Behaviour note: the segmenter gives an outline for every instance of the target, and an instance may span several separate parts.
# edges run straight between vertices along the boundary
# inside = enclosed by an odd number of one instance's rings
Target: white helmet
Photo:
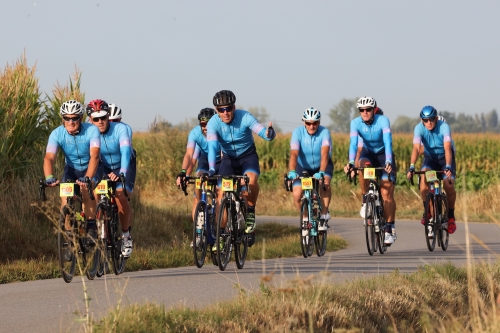
[[[69,100],[61,105],[60,110],[60,115],[62,116],[72,114],[82,116],[84,112],[84,108],[82,104],[79,102],[75,100]]]
[[[112,120],[121,119],[122,117],[122,112],[120,107],[114,104],[108,104],[109,110],[109,115],[110,113],[109,119]]]
[[[438,116],[438,120],[442,120],[441,121],[446,123],[446,121],[444,117],[440,115]]]
[[[359,99],[356,104],[356,106],[358,109],[362,108],[366,108],[370,107],[375,108],[377,105],[376,100],[371,97],[366,96],[359,98]]]
[[[312,107],[305,110],[302,117],[302,121],[319,121],[321,117],[321,115],[320,111]]]

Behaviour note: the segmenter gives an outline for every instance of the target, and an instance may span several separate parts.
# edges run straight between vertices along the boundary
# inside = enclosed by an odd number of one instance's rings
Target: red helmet
[[[97,114],[94,116],[100,116],[104,115],[104,111],[107,115],[109,112],[109,108],[108,103],[107,103],[103,100],[99,99],[95,99],[88,103],[87,107],[86,108],[87,115],[90,116],[92,112],[93,113],[96,112],[100,113],[97,115]]]

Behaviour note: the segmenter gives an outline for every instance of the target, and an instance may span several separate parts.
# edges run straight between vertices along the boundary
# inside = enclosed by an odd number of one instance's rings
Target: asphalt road
[[[83,290],[86,286],[90,299],[89,314],[96,320],[107,314],[113,307],[137,303],[152,302],[169,306],[199,307],[233,298],[237,293],[236,284],[250,292],[257,291],[262,277],[273,274],[272,283],[278,286],[286,286],[297,275],[304,277],[312,276],[318,281],[325,280],[339,283],[349,279],[366,277],[390,272],[397,268],[402,272],[412,272],[422,265],[451,261],[458,266],[466,264],[468,251],[475,261],[495,261],[500,250],[500,228],[495,224],[473,223],[457,223],[457,232],[450,236],[449,249],[444,252],[437,246],[433,253],[428,251],[425,242],[423,226],[417,221],[397,221],[396,226],[398,239],[383,256],[376,252],[372,257],[367,253],[363,226],[361,219],[332,219],[330,233],[337,233],[349,242],[348,249],[328,253],[323,257],[302,258],[297,240],[297,257],[268,260],[247,261],[243,270],[237,270],[233,259],[223,273],[209,261],[201,270],[194,265],[190,267],[134,272],[126,272],[120,276],[108,275],[90,282],[77,276],[69,285],[61,279],[47,280],[0,285],[0,332],[83,332],[82,323],[77,320],[86,313]],[[269,221],[298,225],[297,218],[281,217],[258,217],[258,223]]]

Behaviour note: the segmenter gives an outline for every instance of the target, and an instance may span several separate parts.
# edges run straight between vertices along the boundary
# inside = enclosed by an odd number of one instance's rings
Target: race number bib
[[[233,191],[233,179],[224,179],[223,177],[222,182],[222,190],[225,191]]]
[[[60,186],[60,197],[69,197],[74,195],[74,183],[61,183]]]
[[[307,190],[309,190],[313,189],[313,182],[312,178],[302,178],[301,181],[302,189]]]
[[[438,181],[438,180],[437,176],[436,171],[432,170],[431,171],[427,171],[426,170],[425,175],[427,182],[433,182]]]
[[[101,182],[97,185],[96,189],[96,193],[99,194],[107,194],[108,192],[108,184],[107,180],[101,180]]]
[[[375,168],[364,168],[363,172],[364,178],[365,179],[376,179],[376,175]]]

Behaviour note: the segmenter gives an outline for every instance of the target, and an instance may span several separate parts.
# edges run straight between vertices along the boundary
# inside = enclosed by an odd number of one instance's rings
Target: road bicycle
[[[443,252],[447,250],[449,237],[448,228],[448,203],[446,195],[443,191],[442,186],[442,175],[445,171],[428,170],[430,171],[415,171],[414,174],[425,175],[425,180],[429,186],[429,191],[425,199],[425,210],[424,214],[425,222],[425,236],[428,249],[432,252],[434,249],[437,241],[438,246],[442,248]],[[412,185],[414,185],[413,176],[410,180]],[[451,179],[448,180],[451,184]]]
[[[97,274],[98,278],[108,272],[108,263],[112,263],[113,271],[115,275],[119,275],[123,273],[127,259],[122,254],[123,239],[121,229],[121,224],[119,218],[116,194],[116,182],[111,180],[106,176],[97,186],[95,190],[98,197],[98,201],[96,210],[97,242],[97,247],[99,254],[99,264]],[[125,176],[121,172],[120,179],[124,194],[129,200],[127,191],[125,185]]]
[[[301,183],[301,187],[303,191],[301,201],[301,208],[299,224],[301,249],[304,258],[310,257],[316,246],[316,254],[321,257],[326,253],[327,239],[327,228],[319,228],[320,219],[323,206],[319,191],[319,187],[321,182],[323,190],[327,190],[324,181],[324,175],[320,180],[312,177],[304,170],[303,174],[297,178]],[[293,193],[293,180],[288,179],[287,173],[284,176],[285,189]]]
[[[242,269],[244,265],[248,251],[249,239],[250,234],[245,234],[246,225],[247,205],[246,200],[241,196],[242,188],[241,183],[243,180],[246,191],[250,194],[249,183],[249,178],[246,174],[242,176],[240,175],[217,176],[221,178],[221,184],[219,189],[223,194],[219,209],[216,234],[215,246],[217,250],[217,260],[220,271],[224,271],[229,261],[234,247],[236,265],[238,269]]]
[[[356,179],[359,171],[363,172],[364,179],[369,182],[368,187],[368,191],[366,195],[366,200],[364,224],[366,241],[368,253],[372,256],[377,250],[383,255],[387,249],[388,244],[385,244],[385,238],[386,220],[384,214],[384,209],[380,186],[380,178],[384,167],[373,167],[366,165],[368,166],[356,168],[356,167],[350,169],[355,172],[353,178],[350,170],[347,174],[350,181],[354,181],[354,185],[356,185]]]
[[[197,189],[201,190],[201,196],[196,206],[193,223],[192,244],[194,259],[196,266],[199,268],[203,267],[208,249],[209,247],[211,255],[212,261],[216,266],[217,264],[216,252],[212,251],[212,246],[215,242],[216,237],[215,232],[216,228],[215,221],[216,197],[214,191],[215,187],[217,184],[217,177],[209,177],[208,174],[204,174],[199,177],[186,177],[186,182],[182,182],[182,189],[186,196],[187,194],[186,188],[188,183],[194,183],[196,188]]]
[[[66,197],[68,202],[61,208],[59,221],[56,227],[58,250],[59,264],[62,277],[66,283],[70,283],[75,275],[76,264],[80,265],[81,273],[85,272],[88,279],[93,280],[97,274],[99,259],[99,252],[96,251],[95,240],[90,238],[87,232],[87,221],[83,212],[82,205],[83,200],[81,195],[80,186],[70,179],[63,183],[57,184],[60,191],[60,197]],[[46,201],[45,189],[47,186],[44,179],[39,179],[39,196],[41,200]],[[92,180],[86,176],[85,180],[90,198],[94,200],[92,188]],[[69,225],[69,231],[65,228]]]

